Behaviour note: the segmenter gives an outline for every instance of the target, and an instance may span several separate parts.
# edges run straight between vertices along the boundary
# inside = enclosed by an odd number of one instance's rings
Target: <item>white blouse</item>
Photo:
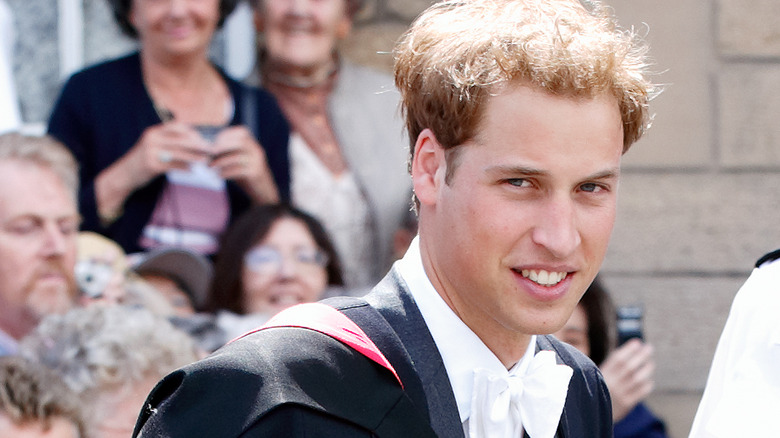
[[[340,175],[331,173],[297,133],[293,133],[290,138],[291,196],[294,205],[317,218],[329,234],[342,263],[345,285],[346,289],[362,288],[372,281],[371,275],[372,253],[372,228],[368,204],[353,172],[348,170]]]

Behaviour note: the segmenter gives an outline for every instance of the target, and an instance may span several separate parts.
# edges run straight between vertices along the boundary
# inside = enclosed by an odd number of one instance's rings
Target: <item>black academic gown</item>
[[[253,333],[226,346],[207,358],[170,374],[153,390],[139,419],[134,436],[149,437],[354,437],[427,437],[455,438],[464,436],[454,396],[442,359],[418,309],[398,272],[392,269],[385,279],[363,300],[339,299],[329,302],[357,323],[391,362],[404,386],[400,387],[392,373],[328,335],[301,328],[273,328]],[[549,336],[537,336],[537,349],[554,350],[561,361],[574,369],[557,436],[561,438],[608,438],[612,436],[611,405],[606,385],[594,364],[581,353]]]

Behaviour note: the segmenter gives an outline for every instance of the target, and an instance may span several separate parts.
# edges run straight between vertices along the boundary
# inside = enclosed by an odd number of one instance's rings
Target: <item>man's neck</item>
[[[485,315],[476,315],[484,317],[477,323],[470,318],[470,313],[459,311],[469,305],[461,300],[457,294],[449,292],[455,289],[445,276],[439,275],[440,270],[438,270],[431,254],[426,247],[424,241],[420,239],[420,251],[424,270],[434,288],[448,306],[482,341],[501,362],[507,369],[511,369],[524,355],[533,336],[512,330],[502,325],[498,322]]]

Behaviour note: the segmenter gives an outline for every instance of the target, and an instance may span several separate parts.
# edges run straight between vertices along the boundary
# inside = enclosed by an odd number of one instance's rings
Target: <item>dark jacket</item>
[[[615,424],[614,431],[614,438],[668,438],[666,430],[665,424],[648,409],[643,403],[639,403],[622,419]]]
[[[400,387],[391,372],[327,335],[301,328],[274,328],[253,333],[227,345],[208,358],[177,371],[165,378],[152,392],[138,422],[135,435],[146,438],[203,436],[212,437],[422,437],[429,426],[440,437],[452,438],[464,436],[455,400],[442,359],[422,317],[405,284],[394,269],[362,302],[353,300],[332,303],[360,326],[390,361],[404,385]],[[595,365],[581,353],[549,336],[538,336],[537,349],[555,350],[560,361],[574,369],[557,437],[580,438],[608,438],[612,436],[611,407],[607,389]],[[367,310],[370,305],[381,317]]]
[[[95,179],[99,173],[119,159],[133,147],[145,129],[161,122],[143,82],[139,53],[134,54],[93,66],[73,75],[64,86],[49,119],[48,133],[66,145],[74,155],[80,167],[79,171],[81,186],[79,194],[79,207],[83,220],[82,229],[99,232],[116,241],[129,253],[141,250],[138,240],[154,209],[166,183],[165,175],[161,175],[130,195],[125,202],[123,215],[106,229],[102,226],[98,216],[94,188]],[[259,127],[259,142],[263,147],[282,199],[289,199],[289,164],[288,149],[289,127],[274,98],[265,91],[244,86],[219,70],[233,98],[235,111],[230,125],[253,125]],[[227,187],[230,203],[231,221],[250,206],[251,200],[234,182],[228,181]],[[254,102],[255,120],[245,120],[247,102]]]

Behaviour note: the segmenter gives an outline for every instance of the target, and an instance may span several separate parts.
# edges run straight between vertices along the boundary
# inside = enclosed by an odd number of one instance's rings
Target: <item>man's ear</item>
[[[258,4],[255,8],[253,14],[253,22],[255,27],[255,31],[259,34],[259,33],[263,33],[264,29],[264,17],[261,11],[262,5]]]
[[[412,163],[412,174],[414,191],[421,204],[426,205],[431,205],[435,204],[440,189],[445,184],[446,166],[445,153],[444,149],[430,129],[424,129],[418,136],[415,146],[415,151]]]

